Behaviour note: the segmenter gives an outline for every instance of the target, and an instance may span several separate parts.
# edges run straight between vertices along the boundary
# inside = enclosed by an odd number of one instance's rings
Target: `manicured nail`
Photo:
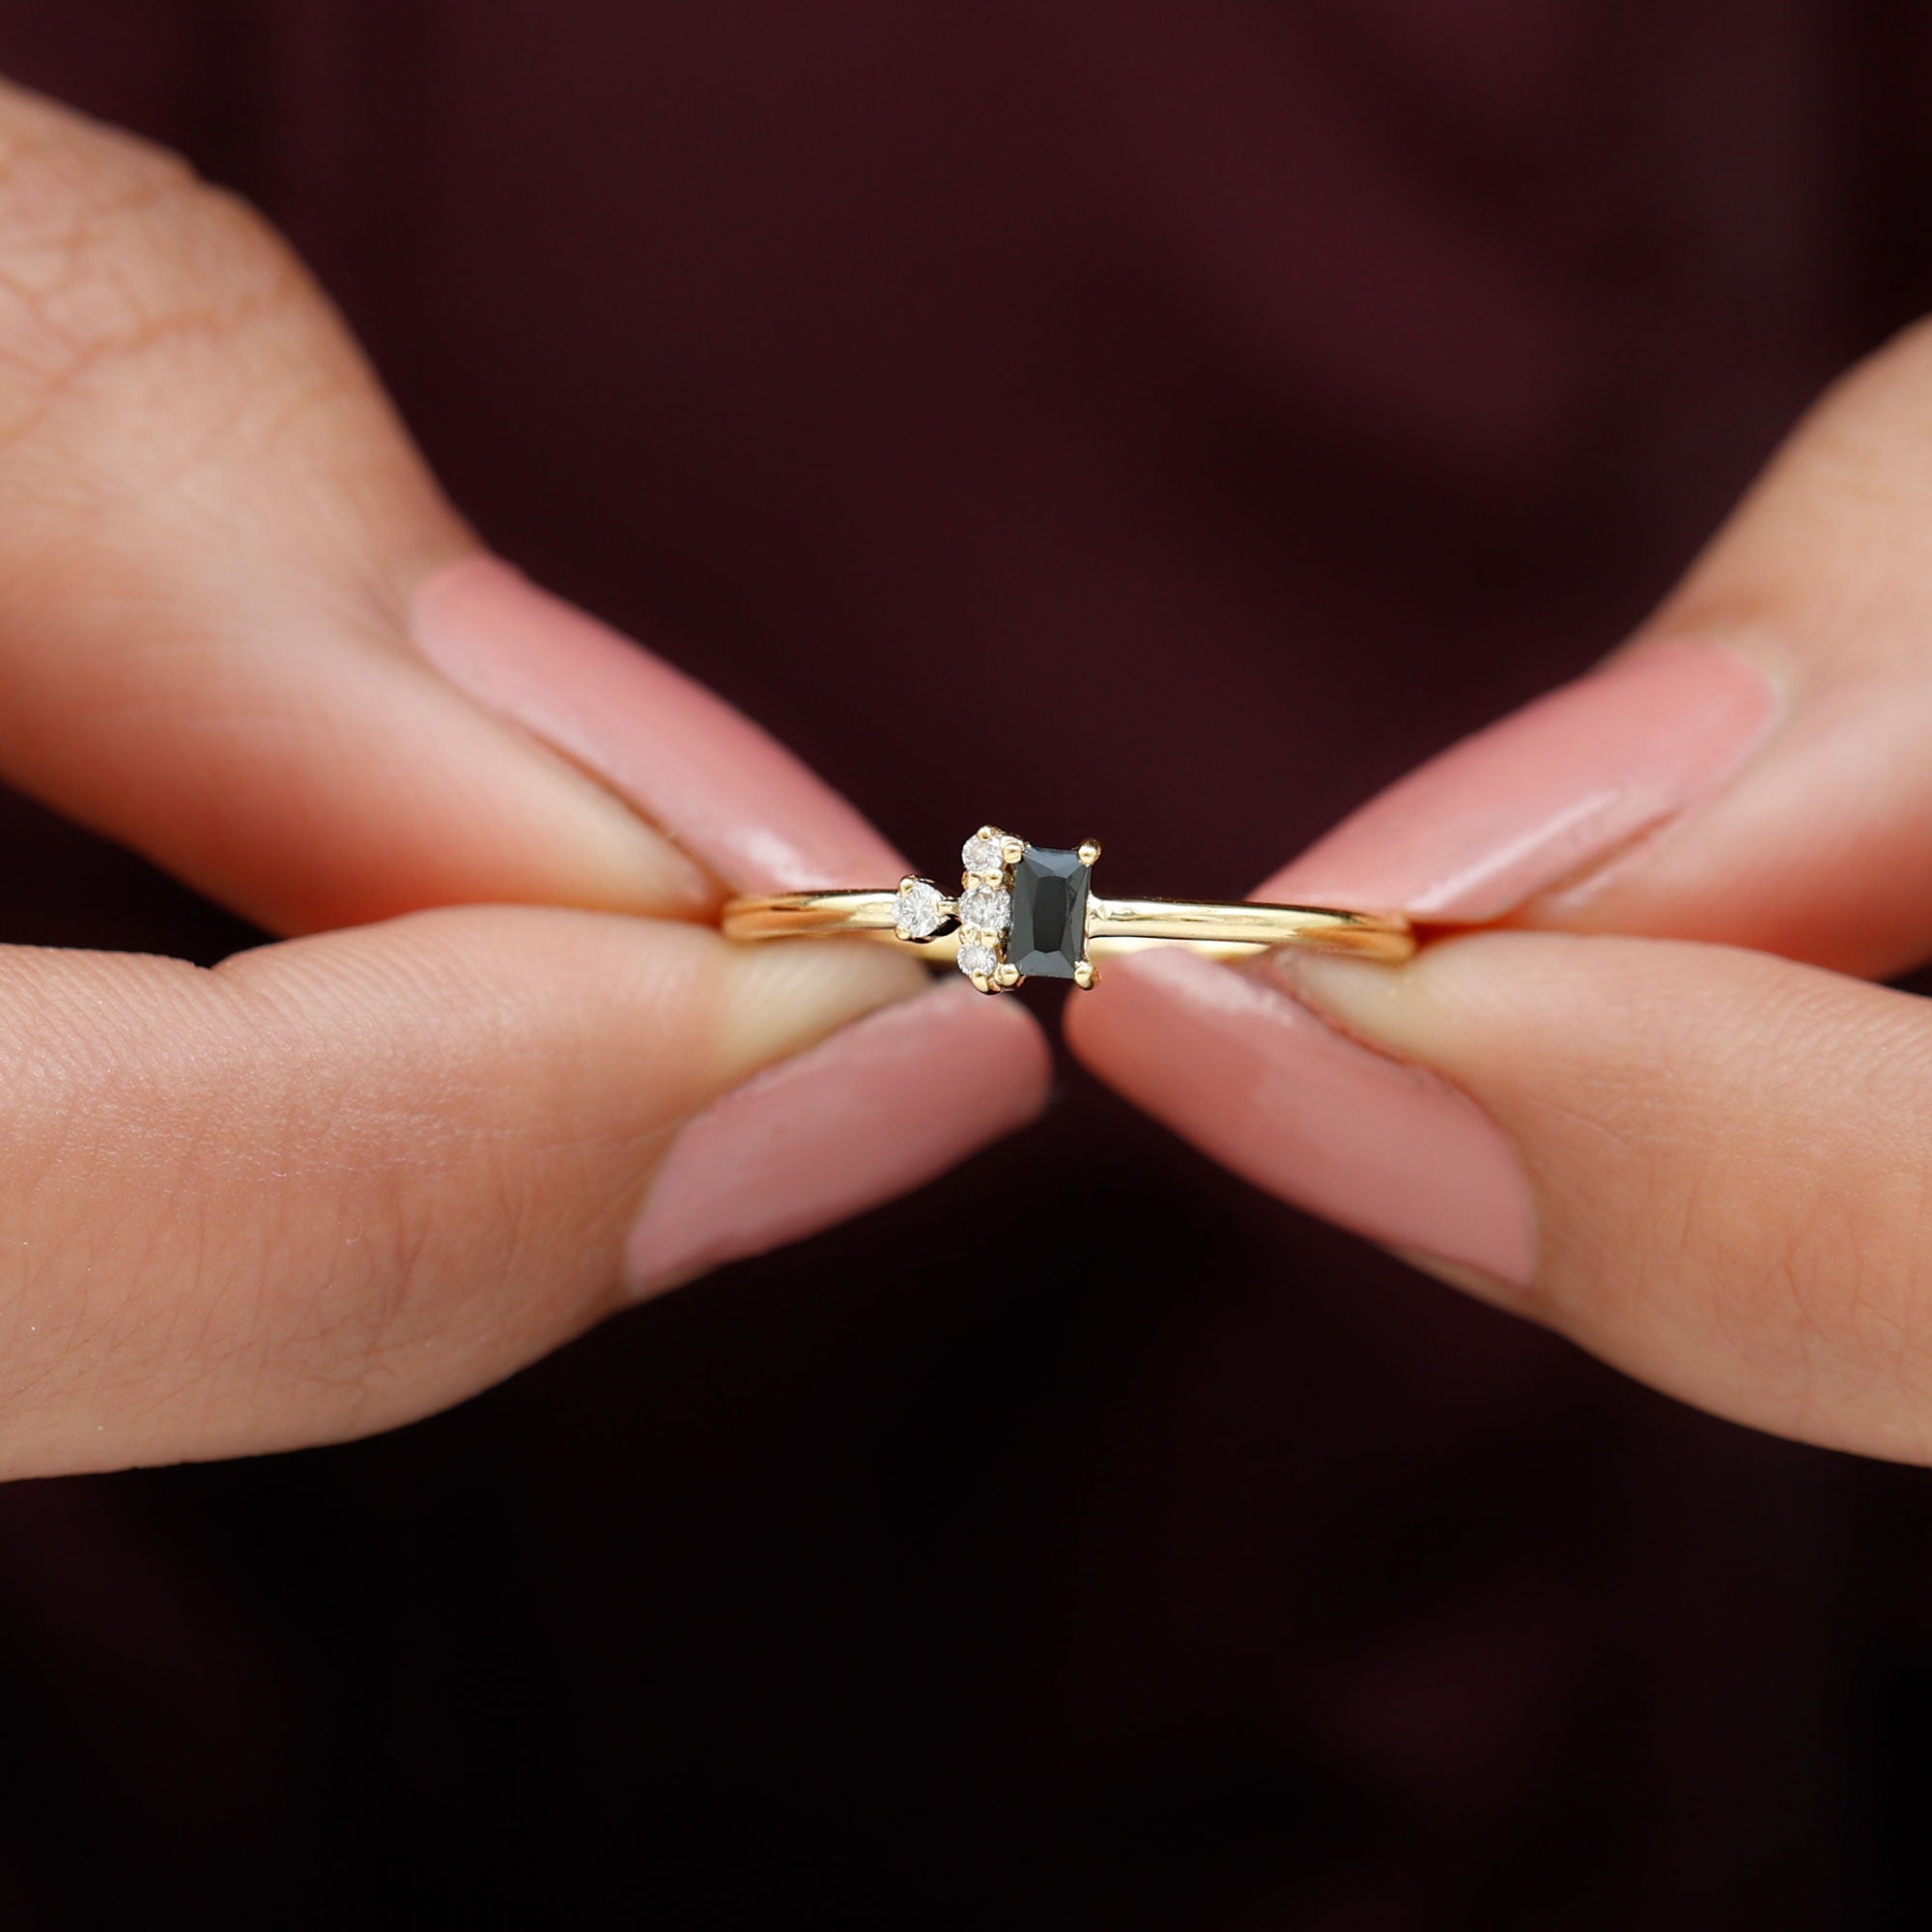
[[[1177,950],[1118,960],[1097,994],[1069,1013],[1069,1029],[1083,1057],[1116,1088],[1226,1166],[1310,1211],[1383,1243],[1468,1266],[1513,1287],[1528,1284],[1535,1261],[1529,1191],[1506,1137],[1468,1097],[1431,1072],[1375,1052],[1339,1033],[1260,973],[1222,966]]]
[[[1425,921],[1474,924],[1499,919],[1538,895],[1571,884],[1666,825],[1726,781],[1768,732],[1777,712],[1777,695],[1764,671],[1724,647],[1696,640],[1658,644],[1549,694],[1443,753],[1386,789],[1262,887],[1256,897],[1401,910]]]
[[[681,1128],[655,1176],[627,1251],[627,1274],[634,1293],[643,1295],[711,1268],[811,1235],[926,1182],[981,1146],[1030,1122],[1044,1104],[1051,1070],[1043,1036],[1016,1003],[985,999],[961,984],[948,983],[870,1014],[796,1056],[774,1064],[719,1099]]]
[[[413,601],[413,633],[419,648],[471,697],[508,716],[595,775],[733,888],[755,891],[894,884],[909,867],[855,810],[760,727],[705,688],[609,627],[536,586],[501,560],[477,555],[445,568],[423,583]]]

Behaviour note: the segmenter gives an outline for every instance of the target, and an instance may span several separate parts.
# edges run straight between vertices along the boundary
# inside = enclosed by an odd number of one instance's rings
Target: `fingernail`
[[[743,891],[782,891],[825,885],[893,885],[909,867],[856,810],[773,738],[723,699],[622,635],[537,586],[499,559],[476,555],[442,569],[417,589],[412,627],[418,647],[456,684],[586,768],[723,880]]]
[[[1080,1051],[1114,1086],[1224,1165],[1305,1209],[1386,1244],[1470,1267],[1510,1286],[1527,1286],[1534,1266],[1533,1216],[1528,1187],[1506,1137],[1471,1099],[1436,1075],[1357,1044],[1261,975],[1176,952],[1144,953],[1116,963],[1098,994],[1068,1016]]]
[[[944,984],[853,1023],[799,1055],[771,1065],[718,1099],[680,1130],[658,1170],[627,1250],[627,1276],[634,1294],[643,1295],[714,1267],[802,1238],[923,1184],[980,1147],[1029,1122],[1044,1104],[1051,1066],[1043,1037],[1016,1003],[984,998],[960,984]]]
[[[1371,906],[1432,921],[1476,923],[1497,920],[1540,894],[1573,883],[1676,818],[1725,782],[1768,733],[1777,710],[1776,691],[1763,671],[1723,646],[1698,641],[1662,643],[1557,690],[1443,753],[1385,790],[1260,889],[1257,897]]]

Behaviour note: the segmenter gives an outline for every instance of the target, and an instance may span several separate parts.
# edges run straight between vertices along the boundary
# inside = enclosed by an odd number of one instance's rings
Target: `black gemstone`
[[[1047,849],[1027,845],[1011,878],[1011,925],[1005,957],[1025,976],[1071,980],[1085,952],[1085,935],[1091,872],[1076,851]]]

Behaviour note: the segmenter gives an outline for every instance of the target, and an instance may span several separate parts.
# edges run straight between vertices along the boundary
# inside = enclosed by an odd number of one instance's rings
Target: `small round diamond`
[[[1002,835],[990,829],[987,833],[977,834],[966,841],[962,849],[962,860],[968,873],[992,874],[1002,872],[1005,864]]]
[[[1000,962],[997,952],[991,948],[976,942],[967,942],[958,948],[957,961],[960,971],[969,977],[980,976],[991,977],[997,972]]]
[[[907,878],[900,883],[895,913],[895,932],[900,939],[917,940],[931,937],[945,923],[946,916],[942,905],[943,896],[936,886],[924,879]]]
[[[1011,921],[1011,903],[1009,894],[1005,890],[989,888],[977,888],[966,893],[960,901],[960,918],[963,923],[989,934],[1003,933],[1009,928]]]

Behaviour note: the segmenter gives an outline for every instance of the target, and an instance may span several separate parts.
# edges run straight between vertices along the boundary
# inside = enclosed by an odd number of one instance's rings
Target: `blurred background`
[[[1243,1187],[1066,1067],[1048,1120],[912,1202],[640,1309],[464,1409],[382,1439],[299,1456],[0,1490],[0,1926],[128,1926],[169,1904],[213,1925],[1031,1928],[1919,1928],[1932,1921],[1932,1510],[1924,1476],[1777,1443],[1695,1415]],[[1932,13],[1907,0],[0,0],[0,70],[180,148],[283,225],[343,303],[457,500],[508,556],[661,648],[777,729],[932,869],[988,812],[1050,840],[1104,836],[1120,888],[1236,896],[1378,783],[1604,651],[1666,586],[1811,393],[1932,297]],[[8,939],[221,954],[251,936],[139,864],[7,803]],[[1077,731],[988,738],[985,665],[1088,694]],[[1061,1245],[1043,1285],[955,1253],[962,1225],[990,1211]],[[918,760],[897,719],[976,722],[970,754]],[[1138,1267],[1095,1269],[1086,1232],[1132,1219]]]

